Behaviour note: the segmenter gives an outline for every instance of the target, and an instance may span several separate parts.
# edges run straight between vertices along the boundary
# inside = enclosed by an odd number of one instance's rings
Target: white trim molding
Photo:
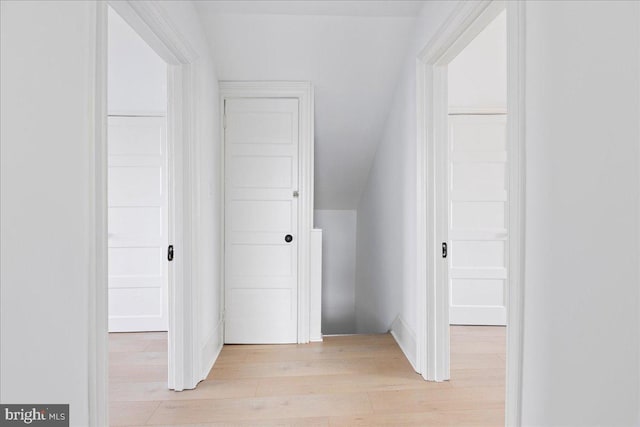
[[[446,174],[440,173],[446,161],[446,120],[449,110],[447,103],[447,64],[506,7],[507,13],[508,110],[509,120],[507,133],[509,164],[509,195],[510,205],[508,218],[511,237],[508,250],[509,267],[507,321],[508,325],[506,407],[506,425],[520,426],[521,405],[523,310],[524,184],[524,2],[520,0],[506,2],[499,0],[483,0],[474,2],[460,1],[451,14],[417,58],[417,230],[418,288],[417,299],[418,327],[416,339],[416,369],[427,381],[448,381],[450,374],[447,265],[441,262],[440,243],[448,240],[448,227],[443,222],[441,213],[443,208],[442,194],[447,182]]]
[[[299,230],[298,259],[298,343],[308,343],[310,339],[310,265],[311,249],[310,242],[313,225],[314,197],[314,113],[313,87],[310,82],[251,81],[220,81],[220,105],[221,117],[224,113],[224,99],[239,98],[295,98],[299,100],[300,111],[299,124],[300,139],[299,152],[299,183],[300,205],[298,223]],[[221,165],[223,171],[225,166]]]
[[[108,209],[107,192],[107,121],[107,21],[108,13],[107,4],[103,2],[94,2],[96,25],[95,39],[96,55],[91,72],[94,85],[92,108],[95,132],[89,143],[90,162],[93,166],[90,177],[92,181],[89,186],[91,190],[88,196],[90,201],[93,233],[93,238],[90,247],[92,264],[91,268],[92,274],[88,281],[88,420],[90,426],[108,426],[108,291],[108,262],[107,213]]]
[[[408,360],[416,372],[419,372],[416,368],[416,337],[414,333],[399,314],[393,322],[389,330],[389,331]]]
[[[524,331],[525,237],[525,195],[526,189],[525,90],[525,1],[507,2],[507,91],[508,95],[507,104],[508,115],[507,128],[507,139],[509,162],[509,225],[510,235],[508,253],[509,258],[508,271],[507,330],[507,363],[505,419],[508,426],[521,426],[522,372]]]
[[[221,319],[209,336],[200,343],[200,352],[201,356],[200,371],[200,378],[205,379],[209,374],[223,347],[223,335],[224,325]]]
[[[194,108],[197,91],[193,74],[193,68],[190,64],[168,65],[168,151],[169,165],[168,169],[169,181],[169,239],[176,249],[176,256],[169,266],[169,315],[168,352],[168,388],[178,391],[194,388],[201,379],[199,375],[199,362],[197,341],[198,331],[198,295],[194,284],[197,283],[195,259],[197,239],[193,229],[196,222],[197,208],[195,204],[198,196],[194,185],[196,169],[194,150],[195,138]]]
[[[323,338],[321,330],[322,306],[322,239],[323,233],[322,229],[314,229],[311,230],[310,247],[310,313],[310,342],[322,342]]]
[[[196,51],[174,27],[166,11],[158,6],[158,2],[147,0],[109,0],[109,4],[149,45],[153,50],[169,64],[177,65],[194,63],[198,57]]]

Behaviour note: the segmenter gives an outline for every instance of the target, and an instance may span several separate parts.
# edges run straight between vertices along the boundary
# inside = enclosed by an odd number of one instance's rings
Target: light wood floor
[[[390,334],[327,337],[324,342],[304,345],[259,345],[225,346],[209,376],[195,390],[173,392],[166,389],[167,354],[166,333],[110,334],[110,425],[221,426],[419,426],[504,426],[505,347],[505,327],[451,327],[451,381],[440,383],[425,382],[415,373]]]

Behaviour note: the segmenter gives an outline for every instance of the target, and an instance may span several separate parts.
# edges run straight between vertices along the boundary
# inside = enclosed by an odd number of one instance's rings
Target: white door
[[[142,331],[168,331],[167,281],[168,269],[166,258],[168,223],[166,156],[166,121],[164,117],[109,117],[108,138],[108,202],[109,320],[109,332]]]
[[[450,253],[449,268],[450,310],[449,319],[451,324],[484,325],[506,325],[507,238],[507,184],[506,115],[449,115],[449,225]]]
[[[298,199],[295,193],[298,189],[298,99],[245,98],[226,100],[225,109],[225,343],[297,343],[297,295]]]

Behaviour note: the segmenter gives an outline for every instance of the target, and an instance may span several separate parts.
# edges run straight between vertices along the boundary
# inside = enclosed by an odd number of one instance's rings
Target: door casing
[[[449,378],[449,356],[448,285],[446,281],[446,264],[442,262],[440,244],[448,240],[448,220],[441,215],[446,193],[441,190],[446,180],[441,171],[446,171],[447,127],[448,106],[447,97],[447,64],[506,7],[507,15],[507,107],[509,115],[507,130],[507,148],[509,160],[509,202],[508,227],[510,234],[508,249],[507,352],[507,368],[505,418],[507,426],[519,426],[521,422],[522,342],[523,327],[524,205],[525,196],[524,177],[524,112],[525,2],[521,0],[506,2],[499,0],[482,0],[477,2],[459,2],[451,13],[417,57],[416,75],[417,79],[417,223],[417,309],[418,317],[416,359],[416,370],[428,381],[443,381]]]
[[[298,98],[299,106],[299,181],[298,233],[298,315],[297,340],[299,344],[310,342],[310,284],[310,245],[311,231],[313,227],[314,171],[313,89],[310,82],[233,81],[220,81],[220,108],[221,114],[220,121],[224,120],[224,104],[226,99],[241,98]],[[221,166],[223,177],[225,155],[221,155]],[[221,221],[221,230],[224,230],[225,219],[223,213]],[[224,126],[220,126],[221,132],[221,141],[224,141]],[[225,298],[221,299],[223,311]],[[225,262],[220,263],[224,268]],[[222,271],[222,277],[226,277]]]

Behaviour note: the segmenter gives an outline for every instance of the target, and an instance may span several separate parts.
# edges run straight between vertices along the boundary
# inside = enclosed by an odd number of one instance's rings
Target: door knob
[[[293,239],[292,235],[288,234],[285,237],[285,242],[289,243],[289,241],[290,243]]]

